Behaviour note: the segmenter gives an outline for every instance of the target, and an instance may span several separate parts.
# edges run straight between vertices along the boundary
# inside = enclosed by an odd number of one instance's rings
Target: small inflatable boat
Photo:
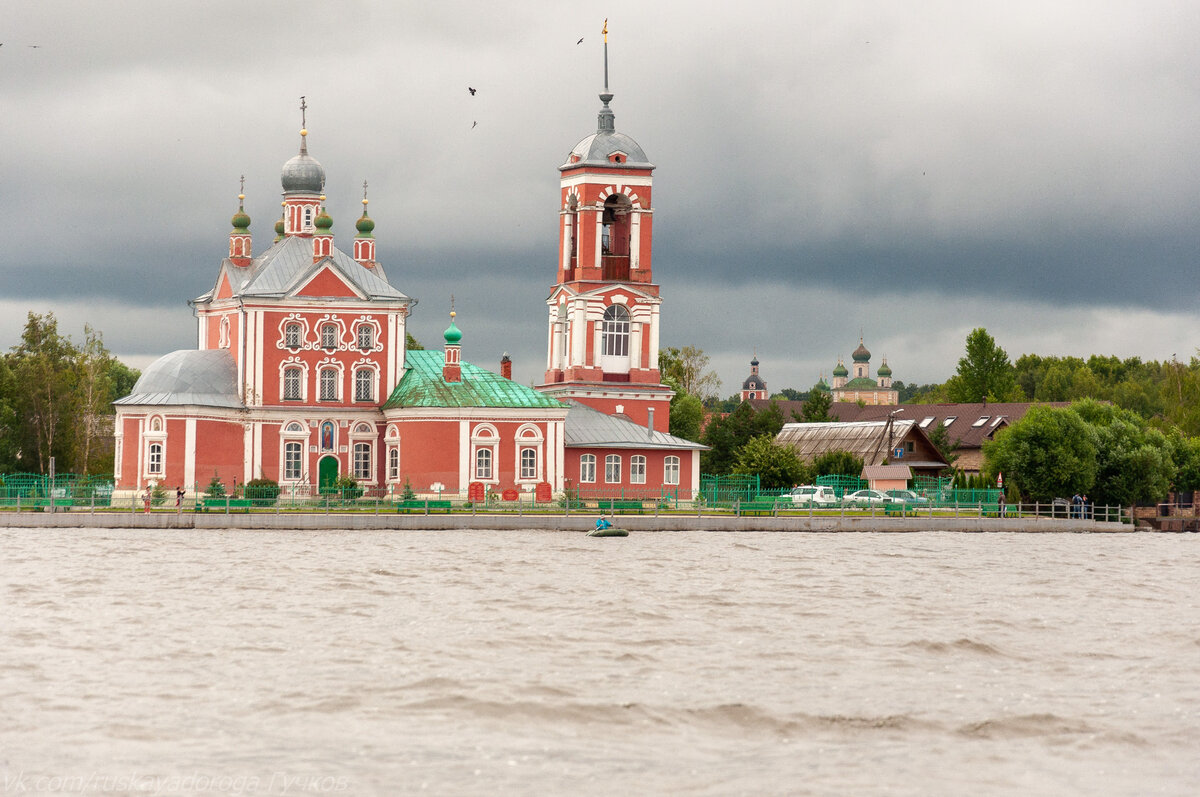
[[[624,529],[609,526],[605,528],[597,529],[588,532],[588,536],[599,537],[628,537],[628,531]]]

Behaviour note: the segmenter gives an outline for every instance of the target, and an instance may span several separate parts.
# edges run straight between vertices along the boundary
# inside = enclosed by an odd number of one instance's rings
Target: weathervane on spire
[[[305,96],[303,94],[300,98],[301,102],[300,108],[302,113],[302,128],[306,128],[306,108],[307,108]]]
[[[244,195],[244,186],[245,178],[244,174],[240,176],[240,185],[239,194]]]
[[[363,200],[365,205],[367,201],[367,195],[368,183],[365,179],[363,182],[364,196]]]

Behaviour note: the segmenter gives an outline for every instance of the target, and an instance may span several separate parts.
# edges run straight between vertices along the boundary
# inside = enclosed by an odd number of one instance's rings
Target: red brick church
[[[441,351],[406,351],[406,320],[416,302],[392,285],[377,254],[366,194],[349,255],[334,244],[333,221],[324,208],[325,169],[308,151],[308,130],[301,129],[299,151],[282,168],[283,212],[270,247],[255,257],[243,193],[212,289],[191,301],[198,323],[198,349],[169,353],[147,368],[130,395],[116,402],[116,489],[127,494],[156,484],[202,490],[215,477],[227,487],[262,477],[299,490],[320,490],[347,474],[375,493],[395,492],[409,484],[418,494],[467,492],[470,487],[558,494],[569,487],[601,494],[690,494],[699,482],[699,445],[667,434],[670,392],[657,371],[661,299],[652,277],[652,166],[635,140],[616,131],[606,85],[596,132],[576,144],[561,167],[560,262],[551,295],[545,383],[534,389],[513,382],[503,363],[499,374],[461,360],[464,336],[452,314]]]

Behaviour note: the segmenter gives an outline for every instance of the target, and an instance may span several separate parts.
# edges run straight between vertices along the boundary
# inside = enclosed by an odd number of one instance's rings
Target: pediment
[[[320,267],[301,282],[291,293],[296,296],[327,298],[364,298],[361,293],[338,269],[334,268],[331,261],[327,261],[325,265]]]

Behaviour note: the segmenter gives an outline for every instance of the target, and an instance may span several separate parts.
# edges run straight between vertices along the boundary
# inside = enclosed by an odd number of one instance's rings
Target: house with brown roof
[[[866,467],[887,464],[907,466],[913,475],[936,476],[949,465],[919,426],[912,420],[812,423],[786,423],[775,439],[775,444],[792,448],[801,460],[811,464],[817,457],[831,451],[847,451],[861,459]]]
[[[1020,419],[1036,404],[1059,408],[1070,406],[1070,402],[1037,402],[904,404],[897,406],[860,406],[856,403],[834,401],[829,410],[830,415],[843,422],[884,421],[890,414],[899,422],[901,418],[913,422],[928,435],[938,428],[945,428],[948,441],[957,445],[955,466],[968,474],[979,474],[983,461],[982,446],[985,441],[993,439],[998,431]],[[787,418],[802,411],[803,401],[775,401]],[[750,401],[756,409],[767,408],[771,401]]]

